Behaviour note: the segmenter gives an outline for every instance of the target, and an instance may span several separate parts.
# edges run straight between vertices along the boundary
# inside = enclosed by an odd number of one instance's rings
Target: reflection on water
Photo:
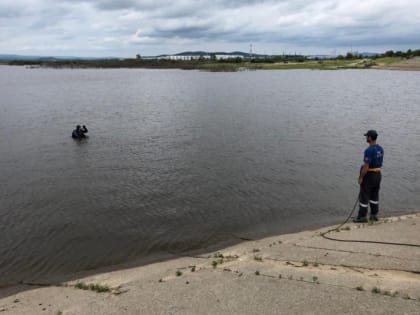
[[[336,222],[345,217],[357,195],[357,174],[366,144],[362,135],[368,128],[379,130],[379,142],[385,149],[384,177],[381,198],[382,213],[413,210],[419,207],[419,125],[420,73],[379,71],[261,71],[230,73],[213,73],[171,70],[75,70],[27,69],[15,67],[0,67],[0,134],[0,220],[1,224],[0,271],[3,283],[64,273],[117,263],[163,251],[201,248],[230,238],[232,233],[279,233]],[[90,138],[75,142],[70,136],[75,124],[87,124]]]

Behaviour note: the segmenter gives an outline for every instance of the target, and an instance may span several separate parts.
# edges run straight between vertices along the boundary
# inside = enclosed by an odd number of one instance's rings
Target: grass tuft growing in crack
[[[104,285],[96,284],[90,283],[92,284],[87,284],[83,282],[78,282],[77,284],[76,282],[75,288],[81,289],[84,290],[89,290],[94,291],[98,293],[110,292],[111,290],[108,286]]]
[[[371,292],[375,294],[380,294],[381,292],[380,288],[379,288],[375,286],[375,287],[372,288]]]

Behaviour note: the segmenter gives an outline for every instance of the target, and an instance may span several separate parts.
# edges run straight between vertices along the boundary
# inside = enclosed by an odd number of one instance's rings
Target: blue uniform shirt
[[[380,145],[374,144],[376,145],[370,145],[364,152],[364,162],[369,164],[369,168],[377,168],[382,167],[384,153],[383,149]]]

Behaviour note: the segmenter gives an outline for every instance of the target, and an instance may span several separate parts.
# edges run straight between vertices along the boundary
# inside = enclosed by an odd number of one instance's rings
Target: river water
[[[346,218],[358,194],[357,176],[366,144],[363,133],[372,128],[377,129],[385,154],[380,206],[381,216],[420,209],[420,123],[420,72],[365,70],[327,71],[294,70],[286,71],[249,71],[226,73],[172,70],[116,69],[59,70],[1,66],[0,74],[0,284],[44,278],[129,261],[167,251],[181,251],[206,247],[233,238],[232,234],[259,236],[300,230],[338,222]],[[75,142],[70,136],[75,124],[87,124],[90,138]]]

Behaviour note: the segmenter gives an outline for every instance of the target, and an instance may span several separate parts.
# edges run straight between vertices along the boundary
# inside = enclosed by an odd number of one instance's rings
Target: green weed
[[[371,291],[372,293],[376,294],[380,294],[381,292],[381,290],[379,288],[375,287],[373,287]]]
[[[75,285],[76,288],[84,290],[89,290],[94,291],[98,293],[110,292],[111,290],[108,286],[104,285],[96,284],[87,284],[83,282],[80,282]]]

